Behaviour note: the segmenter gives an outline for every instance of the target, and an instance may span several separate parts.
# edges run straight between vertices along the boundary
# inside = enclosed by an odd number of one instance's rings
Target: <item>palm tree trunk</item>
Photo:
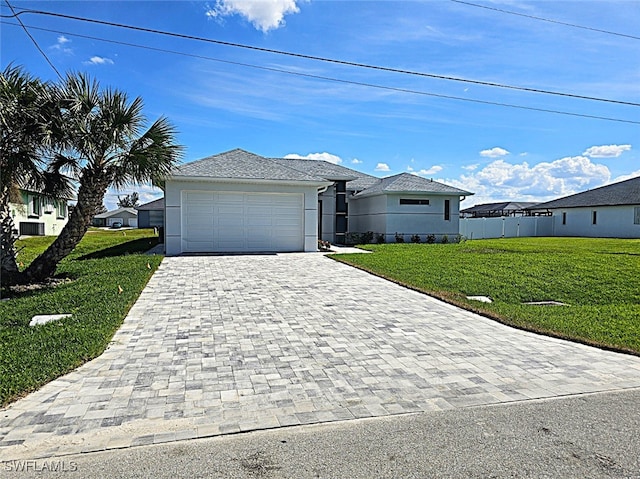
[[[13,220],[10,213],[8,188],[2,187],[0,194],[0,284],[7,285],[13,284],[16,280],[19,272],[16,260],[15,239],[12,233],[14,226]]]
[[[54,242],[50,245],[48,249],[36,258],[23,273],[25,281],[30,283],[42,281],[54,275],[59,262],[71,252],[81,240],[89,227],[92,219],[98,206],[102,204],[107,189],[111,180],[103,173],[92,174],[89,170],[85,170],[78,193],[78,200],[66,224]]]

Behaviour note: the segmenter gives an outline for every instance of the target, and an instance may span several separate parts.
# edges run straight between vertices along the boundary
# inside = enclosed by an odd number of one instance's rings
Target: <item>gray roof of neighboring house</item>
[[[132,214],[132,215],[137,216],[137,212],[135,209],[131,208],[118,208],[118,209],[99,214],[95,215],[94,218],[108,218],[116,216],[125,212]]]
[[[529,208],[530,210],[563,208],[590,207],[597,206],[634,205],[640,205],[640,176],[634,178],[572,195],[547,202],[537,204]]]
[[[347,188],[350,190],[360,191],[370,186],[379,181],[379,178],[339,165],[322,160],[297,159],[293,158],[276,158],[275,161],[281,164],[313,175],[322,177],[329,180],[347,180]]]
[[[378,194],[389,193],[426,193],[440,195],[449,195],[466,196],[474,194],[448,185],[407,173],[400,174],[380,179],[377,183],[355,195],[356,198]]]
[[[491,203],[481,204],[461,210],[460,213],[473,213],[484,212],[507,211],[521,211],[532,206],[538,204],[534,202],[500,202],[498,203]]]
[[[175,179],[182,177],[195,177],[244,180],[275,180],[297,182],[326,183],[325,179],[296,169],[285,166],[273,160],[259,156],[241,149],[235,149],[230,151],[208,157],[189,163],[184,164],[172,170],[170,178]]]
[[[158,210],[164,210],[165,203],[164,202],[164,198],[161,198],[156,200],[140,205],[135,208],[139,211]]]

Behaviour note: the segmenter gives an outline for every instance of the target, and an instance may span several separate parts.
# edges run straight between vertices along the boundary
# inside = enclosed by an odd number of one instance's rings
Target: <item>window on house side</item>
[[[29,203],[28,212],[29,216],[38,216],[38,218],[41,214],[41,202],[40,197],[32,195],[30,195],[29,198]]]
[[[427,199],[416,199],[406,198],[402,198],[398,201],[400,201],[400,205],[429,205],[429,200]]]
[[[634,224],[639,225],[640,225],[640,207],[635,207],[634,210]]]
[[[56,203],[56,210],[57,218],[62,219],[66,217],[66,202],[63,200],[57,200]]]
[[[449,201],[448,199],[444,201],[444,219],[445,221],[449,221],[450,219],[450,199]]]
[[[562,225],[566,225],[567,215],[567,213],[566,212],[562,212]]]
[[[597,211],[592,211],[592,225],[596,225],[597,223]]]

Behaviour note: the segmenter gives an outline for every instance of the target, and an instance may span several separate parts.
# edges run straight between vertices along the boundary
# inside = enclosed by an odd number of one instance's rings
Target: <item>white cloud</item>
[[[499,147],[494,147],[494,148],[483,150],[480,152],[480,156],[491,158],[497,158],[505,156],[509,154],[509,151]]]
[[[114,64],[113,60],[110,59],[106,57],[94,56],[87,61],[84,61],[83,64],[88,65],[110,65]]]
[[[638,177],[640,177],[640,170],[637,170],[627,175],[621,175],[609,181],[607,184],[615,183],[619,182]]]
[[[623,152],[631,149],[631,145],[626,144],[624,145],[611,145],[593,146],[584,151],[583,155],[593,158],[610,158],[619,157]]]
[[[351,163],[354,164],[360,164],[364,163],[360,160],[356,158],[355,158],[351,160]]]
[[[479,166],[479,164],[475,163],[477,164],[465,165],[467,166],[462,166],[462,169],[469,171],[473,171],[477,169]]]
[[[443,167],[436,165],[435,165],[428,169],[422,169],[416,172],[414,172],[418,175],[423,176],[432,175],[442,171]]]
[[[375,171],[387,172],[390,171],[390,167],[385,163],[377,163],[376,168],[375,166]]]
[[[466,175],[462,175],[459,180],[444,180],[449,184],[476,193],[472,200],[474,204],[501,200],[544,201],[557,198],[600,186],[608,182],[610,178],[610,171],[605,165],[593,163],[590,159],[584,156],[562,158],[551,162],[542,162],[535,165],[530,165],[526,162],[518,163],[510,163],[502,159],[495,160],[483,168]]]
[[[217,0],[213,7],[207,5],[207,10],[206,15],[211,18],[220,18],[236,14],[244,17],[253,24],[255,28],[265,33],[272,29],[277,29],[285,24],[284,17],[288,14],[298,13],[299,9],[296,3],[297,0],[254,0],[250,1],[244,0]]]
[[[57,36],[57,38],[57,42],[49,47],[51,50],[55,50],[67,54],[72,54],[73,50],[66,45],[72,41],[63,35]]]
[[[335,155],[325,152],[321,153],[311,153],[305,156],[297,154],[288,154],[283,158],[298,159],[317,160],[321,160],[329,162],[329,163],[338,164],[342,163],[342,159]]]

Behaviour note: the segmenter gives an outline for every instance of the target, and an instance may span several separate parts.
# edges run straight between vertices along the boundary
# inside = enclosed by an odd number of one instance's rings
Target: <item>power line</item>
[[[617,100],[532,88],[454,77],[394,68],[335,59],[298,53],[218,40],[196,36],[118,23],[38,10],[23,10],[12,16],[0,16],[6,18],[11,18],[26,13],[56,17],[122,28],[156,34],[204,42],[239,48],[324,62],[381,71],[467,83],[485,86],[530,92],[594,101],[619,104],[639,107],[640,103]]]
[[[5,0],[5,2],[10,9],[14,15],[13,15],[19,23],[27,35],[31,40],[37,49],[42,55],[47,62],[61,80],[64,79],[60,73],[44,52],[40,47],[37,42],[27,29],[19,17],[16,13],[13,7],[8,0]]]
[[[586,30],[601,33],[637,40],[640,40],[640,37],[632,35],[595,28],[546,18],[511,11],[461,0],[449,0],[452,2],[465,5],[481,8],[498,12],[537,20]]]
[[[115,40],[39,27],[30,26],[32,29],[110,43],[137,48],[201,59],[239,66],[315,79],[398,92],[454,100],[463,101],[494,106],[505,107],[563,115],[633,124],[640,124],[640,121],[636,121],[617,118],[607,117],[532,107],[499,102],[488,101],[434,93],[402,88],[336,78],[293,71],[289,70],[263,66],[227,60],[206,56],[182,52]],[[5,21],[0,21],[1,24],[16,25]]]

